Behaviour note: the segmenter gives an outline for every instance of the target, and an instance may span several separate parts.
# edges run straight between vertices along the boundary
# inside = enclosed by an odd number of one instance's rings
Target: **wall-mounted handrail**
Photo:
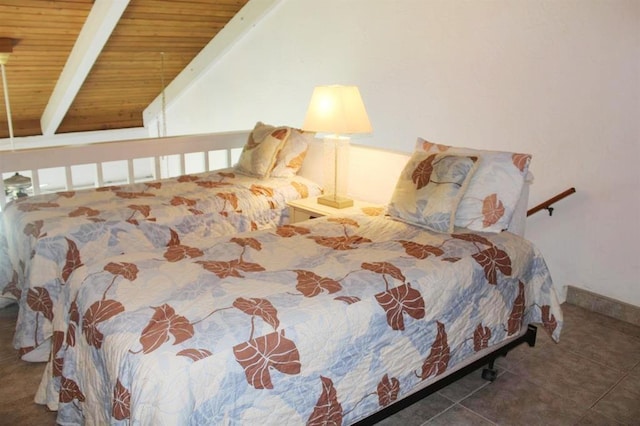
[[[550,216],[552,215],[553,209],[552,205],[556,202],[576,192],[575,188],[571,187],[563,192],[532,208],[527,211],[527,217],[532,215],[536,213],[541,210],[547,210]]]

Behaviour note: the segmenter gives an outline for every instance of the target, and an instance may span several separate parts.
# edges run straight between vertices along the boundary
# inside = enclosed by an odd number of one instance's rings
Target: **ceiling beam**
[[[92,67],[128,4],[130,0],[95,0],[95,1],[63,69],[41,118],[41,128],[43,136],[51,136],[56,132]]]
[[[164,90],[164,100],[161,92],[143,112],[143,122],[145,127],[149,127],[154,120],[158,120],[160,123],[164,120],[163,116],[170,104],[195,83],[212,67],[246,34],[269,12],[283,0],[249,0],[248,2],[176,77]]]

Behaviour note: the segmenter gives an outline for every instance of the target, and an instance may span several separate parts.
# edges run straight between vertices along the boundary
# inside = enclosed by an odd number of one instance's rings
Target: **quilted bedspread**
[[[286,201],[320,194],[319,186],[303,177],[258,179],[234,173],[231,169],[184,176],[144,183],[41,195],[27,198],[8,205],[0,225],[0,303],[19,300],[20,306],[14,343],[24,360],[45,362],[48,358],[48,345],[52,330],[53,306],[56,302],[60,288],[75,268],[108,256],[182,244],[189,244],[190,240],[274,227],[287,221],[288,215]]]
[[[53,352],[36,399],[58,410],[58,423],[175,425],[180,424],[350,424],[411,392],[417,386],[448,371],[471,356],[518,334],[524,324],[539,323],[557,340],[562,326],[562,315],[545,262],[534,245],[508,232],[493,234],[468,233],[438,234],[381,216],[353,215],[318,219],[272,229],[171,246],[167,248],[107,258],[76,269],[64,287],[59,303],[55,305]]]

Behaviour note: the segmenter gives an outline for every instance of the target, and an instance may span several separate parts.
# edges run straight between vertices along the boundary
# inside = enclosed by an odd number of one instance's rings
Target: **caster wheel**
[[[485,368],[482,372],[482,378],[491,382],[493,382],[497,377],[497,371],[493,369]]]

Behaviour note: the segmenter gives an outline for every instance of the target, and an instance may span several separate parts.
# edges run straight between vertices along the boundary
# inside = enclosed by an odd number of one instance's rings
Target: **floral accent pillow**
[[[468,156],[448,154],[433,154],[416,150],[401,173],[387,210],[389,215],[400,220],[438,232],[452,233],[454,229],[454,224],[457,207],[476,168],[478,161],[477,156]]]
[[[492,232],[500,232],[507,229],[515,210],[523,187],[532,155],[507,152],[478,150],[466,148],[461,148],[432,143],[418,137],[417,148],[429,153],[448,153],[462,155],[476,155],[481,158],[476,172],[472,178],[456,212],[455,225],[477,231]]]
[[[249,136],[248,140],[234,169],[238,172],[247,175],[262,178],[269,177],[279,151],[290,135],[291,129],[287,127],[275,127],[258,122]]]
[[[298,129],[291,129],[291,134],[278,153],[276,159],[274,166],[270,174],[271,177],[292,177],[296,175],[302,166],[304,160],[308,151],[309,143],[314,137],[313,133],[304,132]]]

